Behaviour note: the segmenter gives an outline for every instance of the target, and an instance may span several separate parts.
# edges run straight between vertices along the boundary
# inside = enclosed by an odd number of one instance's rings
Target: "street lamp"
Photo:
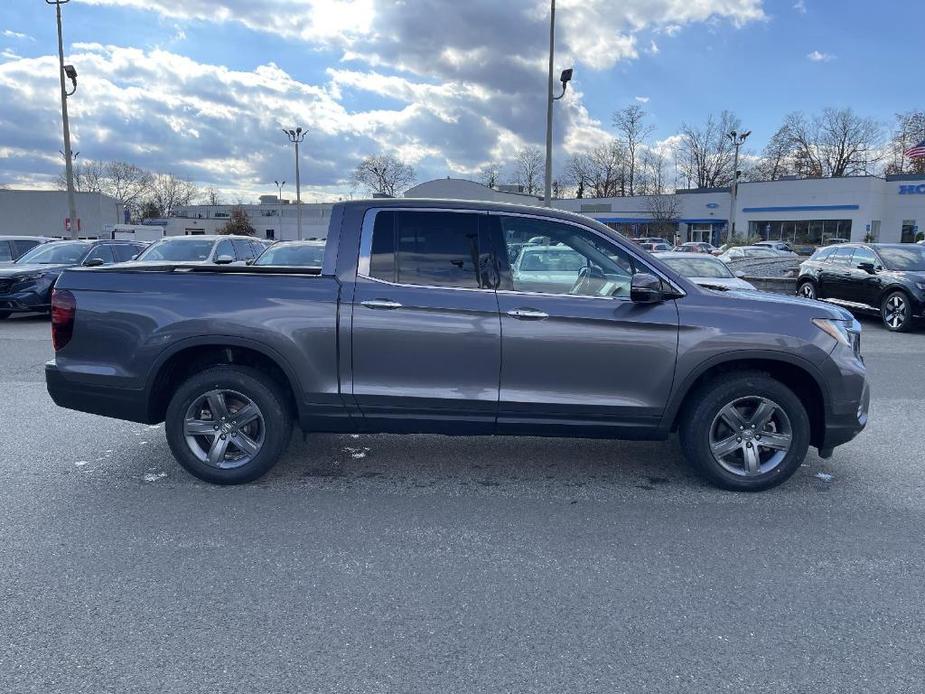
[[[281,197],[282,193],[282,188],[285,186],[286,182],[285,180],[281,181],[274,180],[274,184],[275,184],[278,190],[278,195],[277,199],[278,203],[278,215],[280,231],[280,240],[282,240],[282,230],[283,226],[282,213],[282,201]]]
[[[738,168],[739,154],[739,150],[751,133],[751,131],[747,131],[740,133],[734,130],[726,134],[726,137],[732,142],[735,149],[734,160],[734,173],[732,186],[731,199],[730,225],[731,229],[729,237],[730,241],[735,238],[736,226],[736,210],[738,181],[740,173]]]
[[[297,234],[298,240],[302,241],[302,215],[300,191],[299,147],[308,131],[299,127],[294,130],[290,129],[289,130],[283,129],[289,140],[295,147],[295,161],[296,183],[297,207]]]
[[[551,0],[550,19],[550,36],[547,103],[546,136],[545,179],[544,205],[549,207],[551,203],[552,169],[552,152],[553,102],[562,98],[565,94],[568,82],[572,79],[573,69],[569,68],[561,72],[560,79],[562,86],[562,93],[558,96],[553,96],[554,84],[555,21],[555,0]]]
[[[70,133],[67,103],[67,99],[75,93],[77,88],[77,72],[73,65],[64,65],[61,5],[66,4],[71,0],[45,0],[46,4],[56,5],[57,32],[59,60],[59,69],[64,145],[65,168],[67,186],[68,222],[72,239],[78,237],[78,223],[74,189],[73,158],[71,148]],[[65,79],[71,80],[72,88],[67,90]]]

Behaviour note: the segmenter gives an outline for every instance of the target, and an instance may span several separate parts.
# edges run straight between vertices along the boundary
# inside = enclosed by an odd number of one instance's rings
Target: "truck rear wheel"
[[[185,469],[198,478],[217,484],[239,484],[252,481],[262,476],[273,467],[289,444],[292,428],[292,417],[283,391],[273,379],[257,370],[234,365],[224,365],[211,368],[188,379],[175,392],[167,409],[165,426],[168,443],[175,458]]]
[[[684,413],[679,432],[685,457],[706,479],[723,488],[738,491],[761,491],[782,483],[796,471],[805,459],[810,439],[810,421],[804,406],[793,392],[781,383],[758,372],[733,375],[708,383],[692,395],[691,404]]]

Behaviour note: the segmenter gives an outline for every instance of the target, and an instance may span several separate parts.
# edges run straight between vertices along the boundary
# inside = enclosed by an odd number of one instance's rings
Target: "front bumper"
[[[867,425],[869,417],[870,395],[869,384],[865,378],[860,398],[856,409],[853,413],[839,414],[830,413],[826,418],[823,440],[819,448],[820,455],[825,458],[830,456],[834,448],[850,441],[863,431]]]
[[[51,298],[51,290],[49,286],[37,289],[33,288],[27,289],[13,293],[0,293],[0,311],[19,312],[45,312],[50,310]]]
[[[56,405],[73,410],[110,417],[118,419],[148,424],[157,423],[150,420],[148,414],[147,399],[143,390],[120,388],[89,383],[69,377],[62,373],[54,361],[48,361],[45,366],[46,385],[49,394]]]

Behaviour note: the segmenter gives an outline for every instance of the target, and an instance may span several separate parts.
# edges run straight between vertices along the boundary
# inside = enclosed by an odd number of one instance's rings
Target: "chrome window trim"
[[[360,243],[356,277],[376,282],[388,286],[476,292],[491,292],[517,295],[551,297],[560,297],[630,301],[629,297],[609,297],[536,292],[528,292],[513,290],[457,287],[396,283],[370,276],[370,260],[373,230],[377,213],[392,211],[399,212],[442,212],[491,216],[512,216],[570,225],[586,231],[610,243],[615,245],[640,264],[649,272],[665,282],[682,297],[687,295],[686,291],[628,247],[595,229],[575,221],[542,215],[517,212],[481,210],[469,208],[415,207],[393,207],[373,207],[366,210],[361,228]]]

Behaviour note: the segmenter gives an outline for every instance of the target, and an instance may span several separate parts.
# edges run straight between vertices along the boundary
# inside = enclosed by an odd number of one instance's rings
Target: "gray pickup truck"
[[[456,435],[525,435],[664,440],[677,430],[686,458],[711,482],[728,489],[754,491],[778,485],[798,468],[811,444],[827,457],[866,426],[869,394],[860,345],[860,325],[843,309],[815,301],[751,292],[725,292],[698,287],[607,227],[585,217],[549,209],[458,201],[370,200],[335,205],[321,267],[154,265],[68,270],[58,279],[53,298],[54,359],[46,367],[48,391],[62,407],[148,424],[164,422],[170,448],[180,464],[197,477],[224,485],[252,481],[269,470],[288,446],[294,422],[305,432],[427,432]],[[544,250],[530,255],[530,269],[543,278],[542,287],[512,268],[533,243]]]

